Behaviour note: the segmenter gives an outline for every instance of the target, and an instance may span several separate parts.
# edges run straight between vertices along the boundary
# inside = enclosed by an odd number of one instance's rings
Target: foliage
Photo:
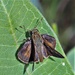
[[[24,64],[20,62],[16,59],[16,52],[21,43],[21,41],[19,44],[19,41],[23,40],[25,37],[23,33],[20,33],[14,29],[17,28],[20,26],[26,25],[25,26],[27,31],[28,30],[33,29],[36,24],[37,20],[43,17],[43,19],[39,25],[37,26],[39,27],[37,27],[41,34],[48,34],[55,37],[56,39],[57,44],[56,46],[56,50],[58,50],[61,54],[65,56],[65,57],[66,58],[62,59],[51,57],[56,61],[53,61],[50,59],[49,58],[44,60],[42,63],[41,63],[36,64],[35,62],[35,67],[33,72],[32,69],[32,64],[29,64],[28,68],[27,69],[25,74],[28,75],[62,75],[60,74],[65,75],[73,75],[72,69],[71,68],[63,51],[61,47],[57,37],[54,32],[48,24],[45,19],[33,5],[27,0],[0,0],[0,75],[23,75]],[[19,30],[23,31],[22,29]]]

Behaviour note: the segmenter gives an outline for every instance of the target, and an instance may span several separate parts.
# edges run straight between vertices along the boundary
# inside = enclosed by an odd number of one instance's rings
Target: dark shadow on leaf
[[[51,57],[48,58],[51,59],[52,61],[56,61]]]

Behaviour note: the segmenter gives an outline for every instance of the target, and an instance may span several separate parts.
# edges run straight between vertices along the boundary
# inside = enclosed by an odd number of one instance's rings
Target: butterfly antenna
[[[26,33],[26,29],[24,25],[22,26],[18,26],[23,29],[24,29],[24,30]]]
[[[38,28],[37,27],[39,24],[39,22],[40,24],[43,18],[39,19],[38,19],[34,28]]]
[[[23,33],[23,32],[16,28],[15,29],[21,33]]]
[[[18,26],[23,29],[24,29],[24,30],[26,34],[26,29],[24,25],[22,26]]]

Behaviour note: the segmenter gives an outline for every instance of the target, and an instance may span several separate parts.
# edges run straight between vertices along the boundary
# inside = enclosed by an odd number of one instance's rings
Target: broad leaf
[[[29,0],[0,0],[0,75],[23,75],[24,65],[24,64],[18,61],[16,57],[16,53],[18,48],[22,42],[18,42],[21,41],[26,38],[25,35],[25,31],[23,29],[19,28],[19,26],[23,26],[24,25],[26,30],[30,30],[34,28],[37,23],[37,20],[43,18],[43,19],[37,27],[37,28],[40,32],[40,34],[45,33],[43,34],[48,34],[55,37],[56,39],[57,44],[56,46],[56,50],[58,50],[61,54],[65,56],[65,58],[63,59],[52,57],[51,57],[53,60],[49,59],[51,58],[46,59],[41,63],[36,64],[35,62],[34,68],[35,67],[33,72],[32,69],[32,64],[30,63],[26,70],[25,74],[28,75],[73,75],[72,69],[71,68],[63,51],[57,38],[57,37],[53,31],[44,18],[35,7],[31,4]],[[15,28],[17,28],[21,31],[24,32],[24,33],[20,33],[20,32],[15,30]],[[56,61],[53,61],[54,59]]]
[[[75,66],[74,61],[75,63],[74,57],[75,51],[75,47],[74,47],[68,52],[67,57],[71,65],[74,72],[75,74]]]

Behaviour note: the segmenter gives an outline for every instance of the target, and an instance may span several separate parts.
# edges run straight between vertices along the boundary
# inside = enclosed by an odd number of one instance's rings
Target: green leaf
[[[74,69],[75,65],[74,63],[75,61],[74,59],[75,55],[74,57],[75,51],[75,47],[73,48],[68,52],[67,57],[73,69],[73,70],[75,74],[75,67]]]
[[[43,17],[43,20],[41,22],[38,26],[37,28],[40,32],[40,34],[45,33],[43,34],[48,34],[54,36],[56,39],[57,44],[56,45],[56,50],[58,50],[61,54],[65,56],[65,58],[63,59],[52,57],[55,61],[53,61],[50,59],[49,58],[45,59],[44,60],[41,64],[41,62],[37,64],[35,63],[34,67],[35,67],[33,72],[32,69],[32,64],[29,64],[25,73],[25,75],[73,75],[73,73],[69,63],[68,62],[66,57],[61,47],[57,37],[54,32],[48,24],[44,17],[42,16],[36,8],[31,4],[29,0],[0,0],[0,75],[23,75],[24,65],[23,63],[19,62],[16,58],[16,52],[18,48],[22,42],[18,42],[21,41],[24,39],[25,39],[25,34],[21,33],[19,33],[19,32],[15,30],[15,28],[19,28],[20,30],[24,32],[25,31],[21,29],[18,27],[21,26],[25,25],[26,30],[30,30],[34,28],[38,19],[41,19]]]

